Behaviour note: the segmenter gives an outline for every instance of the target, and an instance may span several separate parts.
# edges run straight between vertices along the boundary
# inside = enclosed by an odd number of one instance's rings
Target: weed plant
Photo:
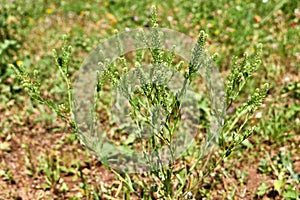
[[[160,105],[167,112],[167,119],[162,131],[154,133],[146,141],[137,133],[133,141],[140,141],[142,152],[149,164],[150,170],[142,173],[132,174],[114,169],[103,161],[107,168],[115,174],[122,184],[122,190],[118,190],[116,196],[123,195],[123,199],[130,199],[134,196],[140,199],[197,199],[205,192],[202,186],[204,178],[211,174],[221,162],[225,161],[241,144],[255,132],[256,127],[248,125],[248,121],[259,107],[266,96],[268,89],[268,83],[257,89],[240,106],[236,106],[237,98],[261,63],[262,44],[257,46],[255,55],[251,56],[245,53],[242,59],[234,57],[231,72],[226,79],[225,86],[227,106],[227,110],[234,106],[236,107],[234,112],[226,116],[224,120],[219,122],[223,128],[220,132],[220,137],[215,138],[219,148],[215,148],[203,157],[203,147],[196,142],[189,148],[185,154],[178,159],[172,158],[167,164],[162,162],[162,155],[158,154],[150,156],[148,149],[152,152],[156,152],[164,146],[167,146],[171,154],[175,153],[176,143],[173,139],[176,132],[176,125],[180,122],[181,96],[189,85],[199,78],[197,72],[202,56],[207,54],[205,48],[207,36],[204,31],[201,31],[197,43],[191,53],[191,61],[184,67],[185,63],[176,61],[174,52],[167,52],[157,48],[148,48],[152,63],[153,77],[162,70],[159,66],[163,63],[184,75],[185,81],[180,92],[175,95],[170,93],[167,89],[158,84],[154,84],[146,81],[141,67],[148,54],[143,50],[137,50],[134,62],[121,55],[114,63],[101,63],[99,67],[104,66],[103,76],[98,80],[95,98],[95,110],[99,102],[103,101],[103,93],[108,87],[117,88],[129,99],[132,118],[136,121],[137,127],[142,127],[146,124],[154,124],[155,118],[151,118],[146,114],[153,112],[149,108],[154,105]],[[48,106],[71,127],[83,144],[95,152],[97,148],[87,135],[81,132],[75,118],[75,112],[76,108],[73,101],[72,86],[68,65],[72,60],[72,49],[65,38],[60,55],[54,49],[54,58],[57,66],[67,86],[68,101],[58,105],[50,99],[45,99],[42,95],[39,82],[35,81],[39,71],[34,71],[33,74],[28,73],[23,66],[11,65],[21,84],[30,97]],[[125,74],[130,70],[129,65],[133,63],[137,78],[140,82],[144,82],[143,87],[136,93],[140,94],[132,97],[126,89],[128,85]],[[151,20],[153,28],[158,28],[156,9],[154,7]],[[161,38],[157,32],[153,29],[153,42],[159,47]],[[120,45],[118,51],[123,52]],[[210,72],[206,70],[208,77]],[[49,175],[50,179],[54,177]]]

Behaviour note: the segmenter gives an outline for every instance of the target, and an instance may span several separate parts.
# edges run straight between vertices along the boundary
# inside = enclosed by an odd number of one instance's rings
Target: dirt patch
[[[103,166],[95,157],[90,154],[75,140],[69,137],[73,137],[69,130],[65,128],[65,124],[58,119],[55,123],[39,122],[35,122],[35,118],[39,117],[34,114],[27,118],[24,124],[17,125],[15,119],[18,116],[11,113],[18,108],[13,107],[6,120],[13,124],[13,128],[9,130],[1,140],[1,144],[9,144],[6,148],[1,149],[0,154],[0,168],[2,175],[0,181],[0,199],[45,199],[49,198],[56,199],[68,198],[74,196],[81,198],[90,196],[84,193],[89,191],[87,187],[98,187],[109,188],[114,181],[114,175]],[[56,181],[54,178],[54,172],[58,171],[58,177]],[[19,115],[26,111],[19,111]],[[49,176],[47,169],[51,171]],[[61,189],[64,187],[69,189]],[[47,182],[52,181],[52,183]]]

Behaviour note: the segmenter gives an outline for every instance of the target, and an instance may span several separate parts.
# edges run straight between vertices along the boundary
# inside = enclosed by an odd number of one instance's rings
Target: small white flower
[[[286,83],[290,82],[290,78],[289,77],[285,77],[284,80],[285,84]]]
[[[277,44],[279,43],[273,43],[272,46],[273,49],[277,49],[279,45]],[[271,39],[273,39],[272,37]]]
[[[261,118],[262,116],[262,112],[258,112],[255,116],[255,118]]]
[[[168,16],[167,19],[169,21],[173,21],[173,17],[172,16]]]
[[[193,195],[191,191],[187,192],[184,198],[185,199],[190,199],[194,196]]]
[[[294,12],[295,16],[299,16],[300,14],[300,10],[298,8],[294,10]]]
[[[222,14],[222,10],[219,9],[215,12],[219,15],[221,15]]]
[[[138,16],[134,16],[133,19],[134,21],[138,21],[139,20]]]

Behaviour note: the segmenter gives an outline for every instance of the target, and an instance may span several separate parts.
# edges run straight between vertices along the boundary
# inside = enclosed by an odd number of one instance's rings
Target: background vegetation
[[[207,48],[210,54],[218,53],[216,63],[225,78],[232,69],[234,55],[241,59],[244,52],[254,55],[256,43],[263,43],[262,64],[247,83],[236,101],[228,111],[228,116],[258,88],[268,81],[270,85],[267,96],[259,110],[255,113],[247,125],[260,127],[205,178],[198,189],[196,199],[204,198],[213,199],[299,199],[300,165],[300,84],[299,80],[300,62],[300,9],[300,2],[290,0],[183,1],[87,1],[71,0],[67,1],[25,0],[0,0],[0,163],[0,199],[122,199],[126,189],[118,177],[105,168],[97,159],[81,146],[70,128],[55,114],[48,108],[30,99],[22,87],[10,65],[22,66],[33,78],[28,81],[40,83],[43,97],[52,99],[59,105],[67,100],[67,87],[62,78],[52,55],[52,49],[61,49],[64,35],[68,35],[67,40],[73,48],[73,54],[69,66],[69,72],[72,78],[91,50],[102,40],[112,35],[115,29],[123,31],[133,28],[150,26],[151,5],[157,5],[159,26],[170,28],[184,33],[196,39],[201,29],[208,34]]]

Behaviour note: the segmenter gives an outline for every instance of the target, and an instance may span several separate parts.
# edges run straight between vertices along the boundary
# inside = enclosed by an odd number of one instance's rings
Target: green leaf
[[[273,185],[274,185],[274,190],[275,188],[276,192],[277,190],[280,195],[282,192],[283,187],[284,185],[284,181],[282,180],[276,180]]]
[[[242,144],[247,147],[251,149],[253,149],[253,144],[247,139],[246,139],[242,141]]]
[[[259,196],[264,196],[262,195],[266,194],[267,190],[268,190],[268,186],[264,183],[262,183],[258,188],[257,190],[259,190],[255,193]]]
[[[126,145],[132,144],[135,140],[136,139],[135,134],[130,134],[126,140],[124,142],[125,146]]]
[[[0,176],[4,176],[6,172],[5,171],[5,170],[0,169]]]
[[[27,175],[32,176],[33,176],[33,172],[32,171],[27,169],[26,172]]]
[[[10,151],[11,150],[11,146],[9,142],[4,142],[0,144],[0,150],[3,151]]]
[[[290,198],[293,199],[298,199],[300,196],[299,192],[298,192],[295,190],[288,190],[283,192],[283,197],[286,199]]]

